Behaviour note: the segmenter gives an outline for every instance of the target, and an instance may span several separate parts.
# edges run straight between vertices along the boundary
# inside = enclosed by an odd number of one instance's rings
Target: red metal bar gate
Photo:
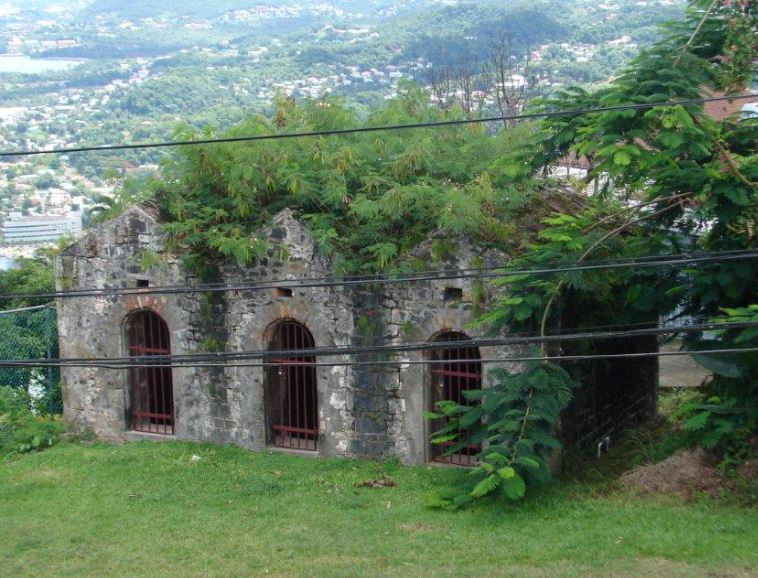
[[[431,404],[433,410],[437,402],[451,400],[464,405],[470,403],[463,395],[463,391],[481,389],[482,375],[479,349],[475,347],[461,347],[451,343],[449,348],[431,350],[430,359],[440,361],[450,360],[450,362],[431,364]],[[456,442],[450,442],[441,444],[431,444],[430,454],[432,461],[467,466],[475,466],[475,456],[481,450],[479,445],[469,443],[454,453],[446,455],[444,451]],[[464,333],[450,331],[442,334],[434,338],[435,342],[452,342],[470,339]],[[444,427],[445,419],[432,421],[431,432]],[[466,441],[469,436],[468,432],[464,431],[459,433]]]
[[[131,367],[129,371],[130,424],[131,430],[169,435],[174,434],[174,409],[171,367]],[[171,354],[169,332],[166,322],[153,311],[144,310],[134,313],[129,319],[127,325],[128,354],[133,357],[139,357]]]
[[[267,408],[269,444],[276,447],[303,450],[316,451],[318,439],[317,384],[315,356],[300,356],[289,354],[285,357],[276,358],[269,360],[274,364],[268,368]],[[309,330],[296,321],[287,320],[280,323],[276,328],[269,347],[269,351],[290,351],[315,347],[315,342]]]

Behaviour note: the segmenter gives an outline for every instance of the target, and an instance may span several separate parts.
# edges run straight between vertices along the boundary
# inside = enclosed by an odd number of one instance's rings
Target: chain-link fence
[[[57,359],[58,353],[57,314],[53,304],[0,311],[0,359]],[[60,390],[60,372],[58,367],[21,367],[17,368],[0,368],[0,386],[7,386],[22,389],[28,392],[34,406],[40,410],[52,413],[60,413],[62,409]]]

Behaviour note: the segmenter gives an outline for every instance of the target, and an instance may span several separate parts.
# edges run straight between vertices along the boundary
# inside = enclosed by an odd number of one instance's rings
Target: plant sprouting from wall
[[[159,254],[155,251],[151,249],[143,249],[138,255],[140,269],[143,273],[156,266],[160,263],[161,258]]]

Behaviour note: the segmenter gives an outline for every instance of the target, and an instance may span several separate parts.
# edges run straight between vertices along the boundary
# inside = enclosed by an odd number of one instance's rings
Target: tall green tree
[[[542,122],[535,142],[501,161],[511,173],[531,178],[571,152],[584,157],[591,163],[588,180],[598,178],[606,183],[583,213],[549,217],[538,241],[520,261],[529,266],[549,261],[582,262],[588,258],[649,256],[677,250],[727,251],[758,248],[758,119],[708,117],[700,103],[552,117]],[[648,321],[651,315],[678,312],[701,318],[756,319],[758,264],[755,259],[719,263],[677,273],[669,270],[590,273],[573,272],[548,279],[531,277],[509,278],[502,299],[481,319],[482,323],[545,332],[555,328],[568,306],[590,312],[617,311],[617,322]],[[668,36],[645,51],[606,87],[592,93],[573,87],[539,103],[541,110],[558,111],[694,99],[722,91],[740,93],[755,74],[758,48],[758,1],[691,0],[685,20],[670,26]],[[546,457],[558,444],[552,432],[561,410],[568,404],[574,382],[564,370],[545,362],[531,365],[516,375],[500,373],[497,387],[471,394],[473,405],[442,404],[436,416],[447,415],[447,426],[435,435],[436,441],[449,443],[461,428],[474,428],[473,441],[486,444],[474,477],[479,479],[470,492],[441,504],[459,504],[501,489],[510,498],[522,497],[527,482],[547,477]],[[724,453],[744,457],[749,448],[746,440],[758,427],[758,356],[754,353],[696,357],[715,374],[702,398],[691,406],[688,425],[699,442]],[[758,345],[758,330],[750,329],[707,336],[691,335],[687,345],[692,349]],[[617,211],[607,214],[608,205],[621,202]]]

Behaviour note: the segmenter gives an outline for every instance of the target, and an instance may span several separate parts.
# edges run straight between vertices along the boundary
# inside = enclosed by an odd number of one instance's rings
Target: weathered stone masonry
[[[482,334],[467,327],[477,300],[491,297],[471,280],[436,280],[414,283],[295,288],[289,296],[266,290],[213,293],[153,294],[61,299],[58,303],[61,358],[126,357],[125,324],[130,313],[143,309],[155,311],[169,326],[172,355],[218,350],[233,352],[268,349],[273,329],[281,320],[295,320],[308,328],[317,347],[379,345],[429,341],[442,331],[461,331],[474,338]],[[430,375],[427,367],[402,362],[424,359],[423,351],[395,354],[398,365],[317,367],[318,453],[336,456],[398,457],[403,463],[414,464],[429,460],[428,430],[420,413],[430,408]],[[197,281],[183,269],[178,259],[164,251],[164,236],[155,210],[145,205],[130,209],[116,219],[102,225],[62,253],[57,263],[58,289],[116,288],[191,284]],[[255,450],[266,446],[267,433],[265,402],[266,371],[259,367],[183,368],[172,368],[176,438],[237,444]],[[126,370],[66,367],[62,372],[64,418],[69,430],[90,430],[105,439],[122,439],[129,434],[129,395]],[[270,247],[268,255],[247,268],[219,267],[219,281],[231,285],[244,282],[331,276],[330,264],[318,251],[304,224],[289,211],[282,211],[262,233]],[[450,244],[449,255],[434,263],[434,269],[471,268],[503,263],[503,255],[477,249],[464,238]],[[519,351],[500,347],[481,349],[481,357],[508,357]],[[431,261],[433,239],[417,247],[418,258]],[[159,263],[142,271],[146,253],[159,255]]]

